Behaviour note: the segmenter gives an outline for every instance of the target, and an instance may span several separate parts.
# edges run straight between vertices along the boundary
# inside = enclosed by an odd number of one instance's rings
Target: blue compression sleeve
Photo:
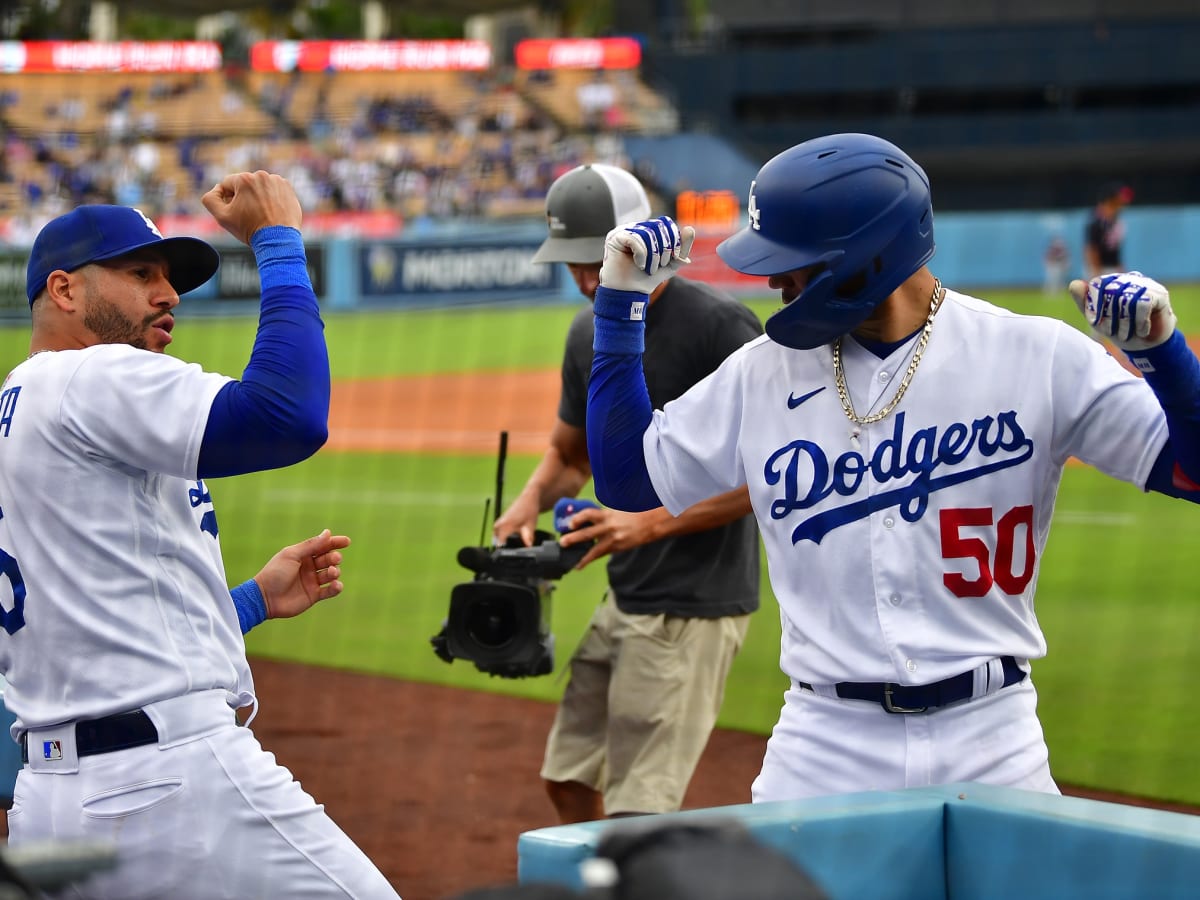
[[[254,627],[267,619],[265,600],[258,585],[254,580],[250,579],[234,588],[230,591],[237,613],[242,633],[246,634]]]
[[[1178,330],[1165,343],[1149,350],[1129,352],[1127,356],[1152,388],[1166,416],[1169,438],[1153,468],[1146,485],[1147,489],[1200,503],[1200,363]]]
[[[594,351],[588,394],[586,427],[588,451],[597,499],[607,506],[626,511],[644,511],[662,506],[650,480],[644,457],[642,436],[651,422],[653,414],[641,362],[644,345],[644,322],[631,313],[637,303],[647,303],[647,294],[612,290],[600,286],[594,300],[595,324]]]
[[[250,241],[260,273],[262,296],[258,330],[251,356],[240,381],[228,383],[214,399],[199,454],[199,478],[234,475],[292,465],[313,455],[327,440],[330,387],[329,362],[318,305],[308,276],[301,234],[294,228],[272,225],[256,232]]]

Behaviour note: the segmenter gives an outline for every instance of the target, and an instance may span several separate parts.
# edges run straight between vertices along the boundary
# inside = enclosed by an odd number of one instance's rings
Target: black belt
[[[145,711],[137,710],[92,720],[80,720],[75,723],[75,739],[77,756],[81,757],[106,753],[156,743],[159,737],[155,726]],[[27,732],[20,736],[22,763],[29,763]],[[42,753],[46,759],[59,758],[50,754],[55,751],[44,747]]]
[[[969,671],[932,684],[911,686],[892,683],[866,683],[842,682],[834,685],[839,698],[869,701],[878,703],[889,713],[920,713],[971,698],[974,692],[974,671]],[[1024,680],[1026,674],[1011,655],[1000,658],[1003,670],[1003,688]],[[798,687],[812,691],[812,684],[797,682]]]

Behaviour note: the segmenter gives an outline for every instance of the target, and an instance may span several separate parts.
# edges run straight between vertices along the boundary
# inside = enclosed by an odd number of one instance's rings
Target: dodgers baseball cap
[[[133,207],[88,203],[48,222],[35,237],[27,267],[27,294],[30,306],[45,287],[50,273],[59,270],[71,272],[87,264],[113,259],[141,249],[152,248],[163,253],[168,261],[170,285],[181,295],[205,283],[218,270],[220,259],[218,251],[203,240],[191,237],[164,238],[152,221],[141,211]]]
[[[603,258],[605,237],[617,225],[650,219],[651,213],[650,204],[644,187],[632,174],[615,166],[600,164],[588,164],[579,166],[561,175],[550,187],[547,193],[545,207],[549,235],[532,258],[533,263],[564,263],[587,264],[600,262]]]

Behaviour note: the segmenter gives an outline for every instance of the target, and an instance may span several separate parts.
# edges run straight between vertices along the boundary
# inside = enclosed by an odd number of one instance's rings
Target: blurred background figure
[[[1121,210],[1134,199],[1134,191],[1128,186],[1115,181],[1102,187],[1098,200],[1086,225],[1084,239],[1084,277],[1089,280],[1097,275],[1124,270],[1122,250],[1125,234],[1125,226],[1120,217]]]
[[[1048,296],[1057,296],[1064,291],[1068,282],[1067,276],[1070,263],[1070,253],[1065,241],[1061,235],[1057,234],[1050,239],[1043,256],[1044,272],[1043,293]]]

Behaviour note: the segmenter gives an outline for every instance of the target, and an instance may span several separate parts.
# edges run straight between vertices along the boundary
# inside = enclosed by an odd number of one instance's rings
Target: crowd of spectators
[[[588,160],[628,166],[620,128],[598,128],[589,116],[585,127],[575,127],[522,97],[504,73],[469,73],[453,102],[436,94],[374,91],[347,98],[330,79],[321,84],[302,111],[295,103],[297,80],[222,79],[212,101],[222,113],[192,133],[163,133],[156,110],[191,91],[216,90],[195,76],[123,84],[108,74],[105,94],[67,94],[37,110],[41,128],[20,127],[13,113],[27,102],[13,81],[0,96],[0,239],[11,245],[25,245],[43,222],[80,203],[107,202],[138,206],[152,216],[197,214],[198,197],[228,171],[263,169],[279,172],[293,182],[306,210],[316,213],[392,212],[410,228],[438,220],[540,215],[546,189],[563,172]],[[249,134],[244,126],[248,109],[263,114],[268,126]]]

